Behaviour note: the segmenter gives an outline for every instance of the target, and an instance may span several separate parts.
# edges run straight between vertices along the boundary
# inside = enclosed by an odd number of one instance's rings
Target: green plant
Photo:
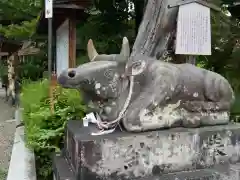
[[[2,63],[0,65],[0,79],[2,83],[5,83],[7,76],[7,66]]]
[[[7,66],[3,64],[0,64],[0,75],[1,77],[5,75],[7,75]]]
[[[240,118],[240,94],[238,93],[236,93],[235,97],[235,101],[231,108],[231,120],[233,120],[235,122],[239,122]]]
[[[0,169],[0,180],[5,180],[7,177],[7,171],[3,169]]]
[[[59,152],[63,145],[64,130],[66,123],[69,119],[75,119],[80,120],[85,114],[86,108],[83,103],[80,95],[79,91],[70,89],[64,89],[58,86],[56,88],[54,92],[54,110],[53,114],[50,110],[49,87],[49,83],[46,79],[42,81],[34,82],[23,82],[21,97],[21,106],[23,109],[23,118],[25,125],[25,129],[27,144],[30,148],[34,150],[36,157],[37,174],[40,179],[52,179],[51,175],[52,173],[52,164],[51,157],[53,152]]]
[[[18,72],[18,77],[21,79],[30,79],[34,81],[36,81],[43,77],[43,73],[47,68],[47,64],[46,59],[45,59],[39,55],[35,55],[35,56],[30,57],[27,59],[26,57],[26,61],[19,63],[18,68],[17,66]]]
[[[85,55],[81,55],[83,56],[78,56],[76,60],[76,65],[78,66],[85,63],[89,62],[89,60],[87,56]]]

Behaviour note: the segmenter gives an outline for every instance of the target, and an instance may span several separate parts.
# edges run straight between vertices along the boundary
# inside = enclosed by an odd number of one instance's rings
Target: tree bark
[[[139,28],[138,34],[133,47],[132,54],[131,52],[130,60],[133,60],[132,56],[133,58],[137,54],[141,54],[159,59],[164,59],[166,55],[173,52],[174,48],[174,41],[176,29],[176,22],[178,10],[178,7],[169,8],[169,5],[175,5],[179,0],[148,0],[143,18],[141,24]]]

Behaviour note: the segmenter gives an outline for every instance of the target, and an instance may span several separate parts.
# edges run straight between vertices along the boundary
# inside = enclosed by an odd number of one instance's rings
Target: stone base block
[[[171,173],[177,173],[182,171],[193,172],[208,168],[211,169],[217,165],[229,166],[239,162],[240,144],[240,124],[233,124],[192,129],[179,128],[173,129],[140,133],[116,132],[107,135],[97,136],[92,136],[91,132],[96,131],[95,126],[83,127],[80,121],[69,121],[66,132],[67,133],[65,145],[65,154],[71,164],[76,176],[79,180],[92,179],[138,179],[155,176],[159,177]]]
[[[188,171],[182,172],[170,173],[157,176],[153,176],[130,179],[133,180],[239,180],[240,178],[240,164],[236,164],[228,166],[224,165],[219,165],[209,169],[204,169]],[[54,161],[53,168],[54,166],[54,180],[89,180],[98,179],[97,177],[89,176],[81,176],[81,175],[77,177],[73,170],[72,170],[70,165],[63,156],[55,156]],[[106,180],[112,180],[115,178],[110,177],[105,179]]]
[[[74,177],[74,173],[71,167],[71,166],[66,159],[66,158],[60,155],[56,154],[54,157],[53,164],[53,177],[54,175],[53,179],[56,180],[76,180],[75,175]]]

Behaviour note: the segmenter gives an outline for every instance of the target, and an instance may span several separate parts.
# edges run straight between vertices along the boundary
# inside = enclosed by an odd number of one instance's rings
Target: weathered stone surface
[[[137,54],[129,58],[130,53],[130,49],[127,37],[123,38],[122,49],[120,54],[98,54],[91,39],[87,46],[90,62],[81,65],[76,68],[66,69],[58,76],[58,83],[65,88],[69,88],[80,89],[84,98],[86,104],[91,107],[91,111],[98,113],[100,119],[98,125],[105,129],[114,128],[120,121],[127,131],[132,132],[140,132],[165,128],[184,127],[197,127],[213,125],[221,125],[229,123],[229,115],[231,104],[235,101],[234,93],[228,81],[224,77],[217,73],[188,64],[174,64],[161,61],[141,54]]]
[[[68,164],[67,160],[62,156],[60,154],[56,154],[54,157],[53,166],[53,177],[54,175],[53,179],[56,180],[76,180],[75,176],[70,164]]]
[[[81,178],[92,179],[112,179],[116,178],[121,179],[131,179],[145,177],[155,175],[159,176],[164,174],[183,171],[191,171],[206,168],[210,168],[217,164],[221,164],[228,165],[233,164],[239,161],[240,124],[235,124],[189,129],[179,128],[161,131],[155,131],[135,134],[126,132],[116,132],[110,135],[96,136],[89,135],[94,130],[95,126],[91,127],[81,127],[81,121],[69,121],[67,129],[66,148],[67,157],[70,159],[77,174],[81,174]]]
[[[160,175],[153,175],[146,177],[134,178],[130,178],[128,179],[149,180],[239,180],[240,170],[240,164],[236,164],[234,165],[218,165],[209,169],[203,169],[187,171],[181,172],[171,173]],[[77,175],[71,168],[70,164],[68,164],[64,156],[55,156],[54,161],[54,173],[55,179],[53,180],[89,180],[100,179],[102,178],[96,177],[96,175],[92,173],[87,173],[87,174],[83,172],[77,176]],[[115,178],[110,176],[111,177],[105,178],[107,177],[103,178],[102,179],[107,179],[112,180]]]
[[[166,174],[159,177],[158,180],[239,180],[240,164],[235,164],[237,165],[217,165],[209,169],[203,169],[185,172],[181,172],[173,173]]]
[[[201,169],[203,170],[187,171],[185,172],[171,173],[161,176],[158,178],[155,179],[158,180],[220,180],[221,175],[212,169]],[[154,179],[153,177],[152,179]]]

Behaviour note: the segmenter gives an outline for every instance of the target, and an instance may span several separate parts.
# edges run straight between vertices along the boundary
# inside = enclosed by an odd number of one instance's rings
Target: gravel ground
[[[9,170],[8,169],[9,164],[11,156],[12,147],[14,139],[15,128],[16,124],[14,119],[14,115],[15,109],[12,107],[6,102],[5,101],[5,93],[3,89],[0,89],[0,170],[5,171]]]

